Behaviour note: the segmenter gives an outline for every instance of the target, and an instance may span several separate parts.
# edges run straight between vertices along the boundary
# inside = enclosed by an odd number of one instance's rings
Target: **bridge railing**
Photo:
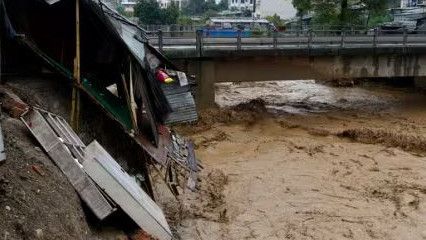
[[[203,50],[214,49],[233,50],[256,49],[275,49],[298,48],[322,48],[327,47],[340,48],[360,46],[368,47],[391,46],[400,47],[423,44],[426,46],[426,31],[409,32],[406,30],[373,30],[351,29],[347,30],[311,30],[305,31],[291,30],[283,32],[254,32],[248,36],[241,31],[231,37],[227,37],[215,35],[211,35],[201,30],[195,31],[156,31],[148,32],[148,42],[163,51],[168,48],[196,49],[202,55]]]

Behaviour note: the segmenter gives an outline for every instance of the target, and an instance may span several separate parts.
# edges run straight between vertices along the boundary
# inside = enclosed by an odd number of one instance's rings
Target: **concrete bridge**
[[[327,35],[311,32],[304,35],[295,35],[252,38],[210,38],[197,34],[196,38],[186,37],[167,37],[151,39],[151,44],[155,45],[165,54],[184,69],[198,77],[197,101],[201,108],[212,106],[214,102],[214,83],[225,82],[239,82],[281,80],[325,79],[330,80],[364,78],[390,78],[399,77],[415,79],[421,85],[426,76],[426,33],[409,34],[405,33],[397,34],[383,34],[375,33],[370,35],[356,33],[350,34],[342,32],[334,35]]]

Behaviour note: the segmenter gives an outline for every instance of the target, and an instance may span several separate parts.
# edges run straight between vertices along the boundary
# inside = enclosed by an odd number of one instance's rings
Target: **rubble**
[[[10,90],[2,87],[1,89],[0,87],[0,96],[2,100],[2,110],[6,111],[11,117],[16,118],[20,117],[20,116],[28,110],[28,105],[22,101],[19,97]]]
[[[2,27],[2,43],[10,46],[4,54],[8,59],[7,64],[22,60],[17,56],[24,52],[27,57],[22,61],[29,61],[35,72],[59,73],[73,84],[73,89],[81,92],[111,119],[120,125],[124,133],[128,134],[143,154],[135,154],[140,162],[138,179],[143,179],[144,190],[126,173],[116,169],[121,169],[112,157],[104,150],[105,155],[117,175],[104,175],[108,180],[97,178],[106,164],[86,155],[86,146],[63,118],[35,106],[29,106],[7,89],[0,89],[3,100],[3,108],[14,118],[20,118],[53,161],[68,179],[83,201],[100,221],[115,213],[117,205],[132,218],[147,233],[161,239],[171,239],[171,231],[161,210],[152,199],[153,195],[147,164],[152,164],[164,174],[164,178],[172,191],[176,195],[188,188],[194,192],[197,188],[197,175],[201,168],[195,155],[193,144],[172,131],[168,126],[175,123],[192,122],[198,119],[192,90],[195,83],[194,79],[181,71],[156,50],[147,44],[143,30],[116,12],[107,1],[90,0],[73,2],[61,0],[31,1],[25,0],[8,1],[0,0],[1,12],[0,20]],[[33,177],[48,178],[43,166],[33,163],[26,167]],[[75,96],[73,91],[71,126],[78,121],[80,116],[75,117]],[[21,180],[30,180],[26,174],[21,174]],[[70,30],[69,26],[77,26],[77,31]],[[80,51],[83,57],[91,61],[80,60]],[[116,185],[113,189],[107,183]],[[29,235],[34,236],[34,228]],[[80,32],[83,37],[80,45]],[[33,14],[37,10],[41,14]],[[130,196],[123,198],[130,192]]]

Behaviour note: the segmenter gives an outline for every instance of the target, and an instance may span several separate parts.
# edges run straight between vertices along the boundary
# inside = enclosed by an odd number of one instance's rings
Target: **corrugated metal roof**
[[[180,123],[185,122],[193,122],[198,120],[198,116],[195,101],[190,91],[190,86],[181,86],[177,83],[173,84],[163,84],[162,88],[170,105],[172,109],[172,113],[167,117],[166,124]]]

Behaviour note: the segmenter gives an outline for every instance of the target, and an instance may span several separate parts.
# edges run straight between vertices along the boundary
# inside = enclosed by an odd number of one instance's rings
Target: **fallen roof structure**
[[[21,119],[40,144],[45,151],[68,179],[82,199],[95,215],[98,219],[103,220],[115,212],[117,205],[143,229],[154,237],[160,240],[171,240],[172,234],[163,212],[153,200],[143,191],[134,178],[127,174],[113,158],[96,140],[86,146],[63,118],[59,116],[38,108],[33,107],[23,114]]]
[[[85,150],[85,160],[83,163],[84,170],[112,199],[116,203],[144,230],[159,240],[168,240],[172,238],[172,234],[164,215],[162,211],[157,205],[140,187],[133,178],[126,173],[120,166],[96,140],[89,144]]]
[[[164,125],[180,122],[191,122],[197,120],[196,108],[191,90],[194,80],[182,73],[160,53],[146,43],[144,30],[118,14],[107,0],[79,0],[79,22],[81,39],[79,43],[81,55],[81,81],[75,86],[85,93],[106,112],[109,117],[119,123],[122,127],[149,156],[164,169],[178,168],[176,172],[184,170],[187,180],[192,182],[196,180],[195,173],[200,169],[187,166],[187,154],[175,154],[174,140],[176,135]],[[36,58],[51,69],[74,81],[73,69],[75,60],[76,36],[76,11],[75,0],[0,0],[0,21],[3,54],[7,56],[6,66],[24,65],[27,59]],[[168,73],[175,81],[169,85],[159,81],[156,75],[159,71]],[[18,48],[28,49],[26,53],[16,54]],[[183,141],[183,149],[192,149]],[[32,70],[35,64],[27,64]],[[116,88],[116,92],[111,92],[112,86]]]
[[[92,180],[85,173],[81,164],[84,159],[84,145],[64,119],[51,113],[44,111],[40,109],[32,108],[20,118],[38,141],[45,151],[65,175],[78,193],[81,198],[98,218],[98,219],[103,220],[116,210],[105,197]]]

